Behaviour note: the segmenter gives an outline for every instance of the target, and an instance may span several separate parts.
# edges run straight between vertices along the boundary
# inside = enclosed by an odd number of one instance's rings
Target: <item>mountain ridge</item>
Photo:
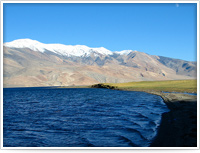
[[[90,48],[86,46],[78,50],[79,54],[76,53],[70,54],[71,51],[77,51],[63,47],[67,50],[61,51],[55,49],[59,48],[46,48],[42,46],[44,50],[36,50],[41,48],[34,44],[30,44],[31,47],[24,47],[25,45],[16,43],[14,47],[8,43],[4,43],[4,86],[10,87],[19,86],[57,86],[80,85],[89,85],[97,83],[118,83],[136,81],[170,80],[187,79],[192,79],[196,78],[196,63],[182,60],[159,56],[151,55],[137,51],[128,50],[112,52],[104,48]]]
[[[77,56],[82,56],[86,54],[95,53],[95,52],[106,55],[110,55],[114,53],[115,53],[103,47],[96,48],[92,48],[84,45],[72,45],[54,44],[45,44],[35,40],[27,39],[19,39],[11,42],[4,43],[4,46],[12,48],[28,48],[34,51],[41,51],[39,52],[51,51],[55,53],[57,53],[66,56],[70,55]],[[120,51],[116,51],[116,53],[121,53]],[[126,54],[127,52],[126,51],[125,49],[124,52]],[[68,52],[68,53],[66,52],[67,50]]]

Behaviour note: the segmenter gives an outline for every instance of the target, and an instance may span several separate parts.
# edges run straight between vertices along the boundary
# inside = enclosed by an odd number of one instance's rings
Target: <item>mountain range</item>
[[[172,80],[191,79],[196,79],[197,75],[197,63],[183,60],[160,56],[150,55],[142,52],[130,50],[117,51],[113,52],[103,47],[97,48],[92,48],[82,45],[74,45],[76,46],[59,44],[46,44],[30,39],[20,39],[10,42],[4,43],[3,48],[3,67],[4,87],[25,87],[48,86],[62,86],[85,85],[89,85],[97,83],[118,83],[136,81]]]

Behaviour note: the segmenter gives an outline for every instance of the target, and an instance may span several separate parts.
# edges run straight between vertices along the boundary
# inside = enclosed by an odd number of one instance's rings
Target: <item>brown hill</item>
[[[187,79],[192,79],[196,78],[196,63],[192,62],[157,56],[148,55],[148,54],[136,51],[131,51],[128,55],[124,55],[113,53],[112,55],[98,54],[98,56],[92,53],[88,56],[65,56],[58,54],[52,52],[47,50],[44,52],[34,51],[28,48],[13,48],[4,46],[4,62],[3,60],[4,68],[3,72],[4,80],[4,87],[24,87],[47,86],[58,86],[81,85],[89,85],[97,83],[118,83],[134,81],[164,80]]]

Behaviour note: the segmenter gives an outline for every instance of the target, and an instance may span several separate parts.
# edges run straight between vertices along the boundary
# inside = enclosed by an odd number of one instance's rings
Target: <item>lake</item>
[[[144,92],[124,91],[104,89],[82,88],[3,88],[3,146],[6,147],[145,147],[149,146],[156,134],[161,121],[161,114],[169,111],[167,107],[160,96],[149,94]]]

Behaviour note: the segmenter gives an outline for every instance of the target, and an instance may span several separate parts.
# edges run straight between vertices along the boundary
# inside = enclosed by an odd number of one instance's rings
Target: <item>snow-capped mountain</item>
[[[83,45],[78,45],[72,46],[72,45],[54,44],[45,44],[35,40],[27,39],[19,39],[11,42],[4,43],[4,46],[12,48],[28,48],[34,51],[44,52],[46,51],[50,51],[60,55],[67,56],[88,56],[92,53],[94,53],[94,55],[98,56],[98,54],[107,55],[112,55],[113,53],[113,52],[103,47],[97,48],[91,48],[87,46]],[[126,51],[116,52],[115,53],[122,55],[122,54],[126,54],[126,55],[132,51],[130,50],[124,50]]]
[[[116,83],[136,81],[166,80],[188,79],[192,79],[196,78],[196,62],[192,62],[159,56],[149,55],[142,52],[129,50],[117,51],[113,52],[103,47],[97,48],[92,48],[82,45],[74,45],[76,46],[59,44],[46,44],[30,39],[19,39],[4,44],[3,51],[4,72],[3,73],[5,87],[14,87],[18,86],[22,87],[27,86],[56,86],[79,85],[88,85],[101,82],[104,83]]]

